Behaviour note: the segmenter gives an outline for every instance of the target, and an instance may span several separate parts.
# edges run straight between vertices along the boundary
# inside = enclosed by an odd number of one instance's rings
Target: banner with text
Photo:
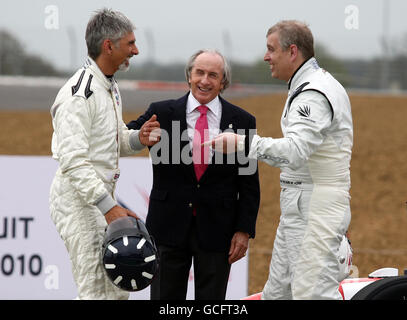
[[[69,259],[66,249],[49,215],[49,189],[58,166],[57,162],[50,157],[40,156],[0,156],[1,179],[0,186],[0,299],[74,299],[78,294],[72,277]],[[116,188],[116,194],[119,201],[137,214],[145,221],[147,213],[150,192],[152,184],[152,172],[150,159],[137,157],[120,159],[121,175]],[[227,294],[227,299],[239,299],[247,295],[248,272],[248,261],[246,257],[232,265]],[[130,299],[149,299],[149,287],[139,292],[131,293]],[[188,299],[193,299],[193,273],[191,269],[188,291]]]

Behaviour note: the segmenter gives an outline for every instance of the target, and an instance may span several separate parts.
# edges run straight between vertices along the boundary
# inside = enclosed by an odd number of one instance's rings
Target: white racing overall
[[[51,217],[69,253],[74,280],[77,286],[79,299],[128,299],[128,293],[115,287],[105,274],[101,260],[101,252],[105,229],[107,225],[104,214],[117,204],[114,195],[115,186],[120,174],[119,169],[119,156],[132,155],[142,148],[138,138],[138,131],[128,130],[122,119],[121,99],[116,80],[106,78],[94,61],[88,57],[86,65],[76,72],[60,90],[51,109],[54,131],[52,141],[52,155],[60,164],[50,189],[50,209]]]
[[[250,149],[249,157],[256,158],[281,169],[280,179],[281,189],[280,205],[281,215],[273,249],[269,277],[262,294],[262,299],[343,299],[338,290],[341,279],[339,268],[338,252],[343,236],[346,232],[351,219],[350,206],[350,163],[353,140],[353,128],[350,101],[344,88],[327,72],[319,67],[315,58],[311,58],[298,69],[289,82],[289,93],[281,120],[281,126],[284,137],[279,139],[254,137]]]

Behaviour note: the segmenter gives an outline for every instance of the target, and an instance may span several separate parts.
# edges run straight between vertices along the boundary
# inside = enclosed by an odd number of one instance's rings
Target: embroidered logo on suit
[[[311,112],[310,111],[310,107],[307,105],[302,105],[301,107],[300,105],[297,111],[298,112],[300,116],[305,117],[310,117]]]

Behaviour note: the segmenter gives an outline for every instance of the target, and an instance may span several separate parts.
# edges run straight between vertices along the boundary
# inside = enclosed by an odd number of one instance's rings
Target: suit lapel
[[[172,121],[179,121],[180,127],[180,133],[184,132],[187,128],[186,117],[186,106],[188,94],[175,101],[173,107],[173,115],[171,118]],[[185,143],[185,141],[181,141],[181,145]]]
[[[177,100],[176,100],[173,106],[173,113],[171,119],[173,121],[179,121],[180,129],[179,127],[180,133],[179,131],[180,137],[180,160],[183,164],[183,155],[191,159],[191,164],[181,166],[184,168],[185,174],[189,176],[196,181],[196,177],[192,160],[192,150],[191,150],[188,138],[186,116],[186,107],[189,93]]]
[[[226,130],[231,129],[235,132],[236,128],[236,114],[233,105],[232,105],[221,97],[220,98],[219,96],[222,107],[222,113],[220,125],[220,129],[222,132]]]

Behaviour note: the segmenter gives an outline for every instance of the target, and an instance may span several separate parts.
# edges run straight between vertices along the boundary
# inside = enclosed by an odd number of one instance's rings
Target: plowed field
[[[396,267],[401,273],[407,266],[407,138],[407,97],[364,95],[351,95],[354,126],[354,145],[351,166],[352,187],[351,192],[352,221],[349,232],[354,252],[353,263],[360,276],[364,277],[376,269],[383,267]],[[268,275],[268,267],[275,233],[279,219],[279,169],[259,163],[262,199],[257,226],[257,237],[250,242],[249,271],[249,293],[261,291]],[[26,112],[0,111],[0,154],[27,155],[50,155],[50,145],[52,130],[49,112]],[[235,100],[231,101],[255,115],[257,119],[258,133],[263,136],[281,137],[281,132],[279,123],[285,95],[275,94]],[[138,113],[125,113],[124,118],[126,122],[137,117]]]

